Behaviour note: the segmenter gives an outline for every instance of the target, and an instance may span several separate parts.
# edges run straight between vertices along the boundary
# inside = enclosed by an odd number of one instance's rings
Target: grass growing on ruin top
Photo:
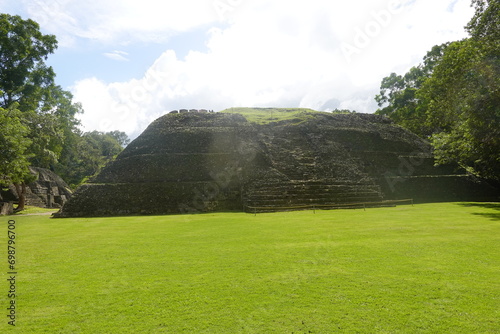
[[[220,112],[225,113],[239,114],[243,116],[250,122],[260,124],[267,124],[272,122],[276,122],[290,120],[295,120],[299,122],[312,118],[316,114],[324,112],[315,111],[311,109],[301,108],[230,108]]]
[[[500,204],[442,203],[361,210],[311,211],[264,214],[226,213],[191,215],[101,218],[51,219],[45,216],[16,216],[17,286],[17,329],[24,333],[322,333],[342,332],[353,333],[494,333],[500,326],[498,300],[500,289]],[[8,305],[6,289],[0,300],[3,305]],[[6,249],[6,238],[1,238],[0,248]],[[0,326],[5,332],[8,326],[6,318]]]

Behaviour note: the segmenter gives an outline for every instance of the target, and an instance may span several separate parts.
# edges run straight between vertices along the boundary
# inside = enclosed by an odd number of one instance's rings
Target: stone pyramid
[[[88,183],[78,189],[55,217],[117,216],[123,215],[198,213],[218,211],[252,211],[256,208],[289,208],[305,205],[328,205],[412,198],[416,201],[447,201],[484,199],[499,195],[497,190],[480,181],[472,179],[462,173],[453,166],[435,167],[429,144],[414,134],[394,124],[385,117],[369,114],[335,114],[319,112],[305,112],[299,117],[262,124],[251,122],[240,114],[187,112],[167,114],[156,120],[113,161]]]

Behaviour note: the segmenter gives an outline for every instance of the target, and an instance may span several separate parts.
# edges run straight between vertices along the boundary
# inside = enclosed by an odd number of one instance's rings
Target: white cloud
[[[85,39],[108,44],[127,44],[140,41],[145,42],[161,42],[167,40],[171,35],[186,31],[213,22],[217,20],[217,14],[210,1],[202,0],[168,1],[146,0],[124,0],[120,1],[112,0],[21,0],[29,16],[39,22],[42,28],[50,33],[57,35],[61,46],[75,46],[79,39]]]
[[[74,99],[83,103],[85,112],[80,118],[84,127],[84,131],[89,131],[96,130],[105,132],[118,129],[134,136],[138,134],[152,121],[158,117],[160,113],[155,114],[151,109],[153,105],[151,96],[145,95],[141,95],[144,90],[141,90],[143,83],[138,81],[134,81],[126,83],[120,83],[106,84],[95,77],[78,81],[73,89]]]
[[[353,109],[359,112],[374,112],[376,105],[373,99],[382,78],[394,71],[404,71],[419,62],[433,45],[465,37],[463,27],[472,15],[468,0],[460,0],[455,3],[453,12],[449,11],[451,0],[437,2],[433,0],[405,1],[391,0],[344,2],[341,6],[337,2],[314,0],[308,2],[221,0],[229,6],[219,13],[211,6],[216,2],[204,1],[202,6],[210,5],[210,15],[188,10],[202,1],[184,4],[173,14],[167,11],[173,9],[167,6],[149,18],[151,22],[143,24],[141,19],[132,24],[126,23],[134,10],[147,16],[152,12],[148,7],[140,8],[129,2],[115,18],[86,31],[89,35],[105,40],[126,32],[128,37],[145,31],[151,36],[164,31],[182,30],[212,20],[224,20],[230,24],[224,28],[211,28],[208,35],[206,52],[190,52],[180,60],[173,49],[164,52],[141,78],[119,83],[106,84],[95,78],[79,81],[74,88],[75,99],[82,102],[86,112],[82,121],[87,127],[104,131],[119,129],[134,137],[153,119],[169,110],[184,108],[201,108],[219,110],[234,106],[305,107],[328,110],[339,108]],[[355,52],[347,55],[344,49],[345,45],[353,46]],[[115,52],[108,55],[117,59],[126,55]],[[161,22],[162,13],[171,20],[168,24]],[[104,6],[112,6],[106,0]]]
[[[120,61],[129,61],[128,57],[127,59],[128,54],[127,52],[115,50],[115,51],[110,52],[102,54],[106,57],[113,60]]]

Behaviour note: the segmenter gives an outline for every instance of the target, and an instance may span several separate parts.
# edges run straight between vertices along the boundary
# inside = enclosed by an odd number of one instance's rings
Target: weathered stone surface
[[[79,188],[56,216],[61,217],[151,214],[164,214],[234,210],[245,211],[250,207],[281,207],[314,204],[319,205],[374,201],[389,199],[413,198],[417,201],[447,201],[498,198],[498,189],[462,174],[452,166],[435,168],[429,144],[383,117],[365,114],[343,115],[319,113],[305,119],[290,120],[261,125],[250,123],[241,115],[217,113],[180,113],[166,115],[156,120],[90,183]]]
[[[53,172],[47,169],[35,167],[30,167],[30,171],[37,176],[37,180],[29,184],[27,188],[29,188],[28,193],[28,204],[38,206],[49,208],[61,208],[68,199],[72,196],[72,192],[64,180],[59,176]],[[37,201],[41,200],[42,205]]]
[[[32,174],[37,176],[37,180],[27,185],[26,190],[26,205],[48,208],[61,208],[67,200],[71,197],[72,193],[69,187],[63,179],[53,172],[47,169],[35,167],[30,167],[30,171]],[[13,185],[0,192],[0,201],[10,201],[16,203],[18,202],[18,195]]]

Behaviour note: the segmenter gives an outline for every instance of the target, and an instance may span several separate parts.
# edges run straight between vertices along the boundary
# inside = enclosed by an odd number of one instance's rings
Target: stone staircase
[[[312,205],[329,205],[381,201],[382,197],[379,186],[372,183],[364,183],[354,184],[348,181],[328,180],[291,180],[278,183],[256,184],[252,184],[249,188],[245,189],[243,199],[244,205],[247,211],[252,211],[248,208],[264,208],[279,207],[283,208]]]
[[[255,211],[248,208],[265,208],[278,207],[282,208],[315,205],[325,205],[380,201],[383,197],[380,187],[371,176],[364,171],[360,160],[338,151],[332,152],[318,151],[318,146],[314,145],[308,138],[310,134],[297,132],[285,136],[281,134],[276,138],[271,137],[261,138],[261,142],[266,143],[264,148],[270,160],[267,172],[258,173],[250,183],[243,185],[242,196],[243,205],[247,211]]]

